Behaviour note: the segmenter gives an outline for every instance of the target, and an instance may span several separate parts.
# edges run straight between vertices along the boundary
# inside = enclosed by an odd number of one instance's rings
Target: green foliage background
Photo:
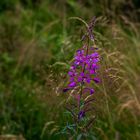
[[[140,18],[140,4],[139,0],[130,0],[128,1],[122,0],[51,0],[1,0],[0,3],[0,135],[14,134],[15,135],[21,135],[28,140],[59,140],[68,139],[68,135],[59,135],[57,134],[67,122],[72,120],[66,116],[64,107],[69,95],[63,94],[62,89],[67,83],[67,79],[66,74],[75,51],[78,48],[82,45],[80,39],[85,29],[83,23],[70,17],[79,17],[88,22],[94,16],[98,17],[94,32],[96,44],[102,57],[101,66],[101,72],[102,84],[97,87],[95,97],[97,101],[95,106],[98,111],[97,118],[92,129],[92,139],[103,140],[140,140],[140,98],[139,94],[140,90]]]

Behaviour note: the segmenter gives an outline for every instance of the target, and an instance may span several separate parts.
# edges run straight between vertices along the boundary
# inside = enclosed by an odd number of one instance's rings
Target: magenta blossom
[[[94,51],[90,54],[86,54],[86,51],[83,47],[81,50],[77,50],[76,54],[74,58],[74,60],[72,64],[68,73],[68,74],[70,78],[69,77],[69,82],[68,86],[70,89],[80,85],[82,84],[83,85],[90,84],[93,80],[93,82],[98,83],[100,82],[100,79],[95,75],[97,75],[97,71],[99,68],[98,61],[99,63],[100,59],[99,54],[93,50],[91,51]],[[91,91],[90,91],[91,94],[95,92]],[[92,91],[92,88],[91,89]]]
[[[83,37],[82,36],[82,41],[84,41],[84,44],[82,48],[76,51],[76,53],[74,57],[74,59],[71,65],[68,73],[69,77],[69,81],[67,86],[64,90],[63,88],[63,92],[68,92],[66,91],[72,90],[72,92],[71,92],[74,97],[76,97],[76,105],[73,105],[73,102],[72,105],[72,110],[70,111],[72,115],[73,115],[75,119],[73,120],[78,120],[79,122],[83,120],[82,118],[84,118],[86,113],[90,110],[92,110],[93,109],[88,107],[90,107],[90,103],[91,101],[92,103],[93,99],[89,99],[85,97],[91,97],[95,92],[95,90],[92,83],[96,84],[100,83],[101,80],[100,79],[98,76],[100,57],[99,53],[97,52],[98,48],[93,47],[94,41],[93,29],[95,22],[95,18],[93,18],[87,27],[87,31]],[[77,109],[73,109],[74,107]],[[89,42],[92,41],[91,43]],[[85,109],[86,107],[86,111]],[[76,119],[75,117],[76,115]]]

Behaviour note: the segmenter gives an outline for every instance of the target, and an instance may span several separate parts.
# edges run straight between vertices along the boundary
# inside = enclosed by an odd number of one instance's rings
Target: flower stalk
[[[73,105],[74,109],[67,108],[67,110],[71,113],[74,118],[74,124],[76,124],[76,127],[81,128],[79,129],[83,130],[90,127],[93,122],[95,118],[95,117],[92,116],[91,119],[87,119],[88,117],[87,113],[92,111],[95,110],[91,105],[94,100],[93,98],[91,99],[86,98],[90,95],[91,98],[95,92],[95,91],[92,84],[93,82],[97,84],[98,82],[99,84],[100,80],[97,73],[99,68],[99,65],[100,57],[97,51],[96,50],[98,49],[93,46],[95,45],[90,45],[90,42],[94,43],[93,28],[96,21],[94,17],[88,25],[85,35],[82,36],[83,47],[76,51],[76,56],[75,54],[74,60],[71,65],[70,69],[68,73],[69,77],[69,83],[67,87],[62,91],[66,92],[71,91],[71,90],[75,92],[70,92],[74,98],[75,100],[76,98],[77,105]],[[79,126],[84,120],[85,125],[84,123],[83,127]]]

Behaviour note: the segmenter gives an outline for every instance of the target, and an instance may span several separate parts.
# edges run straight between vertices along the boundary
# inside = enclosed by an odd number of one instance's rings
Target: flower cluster
[[[95,18],[93,18],[87,27],[86,33],[83,35],[82,40],[84,43],[83,47],[81,49],[77,50],[72,63],[70,67],[70,69],[68,73],[69,77],[69,82],[67,88],[66,88],[62,91],[66,92],[70,90],[74,91],[72,93],[72,94],[75,100],[76,98],[76,105],[74,105],[75,109],[72,107],[71,111],[69,108],[68,112],[69,110],[76,121],[77,120],[76,124],[78,125],[77,121],[78,122],[80,122],[85,117],[86,117],[87,112],[91,111],[93,110],[93,106],[92,108],[91,104],[94,99],[90,99],[86,98],[88,95],[84,93],[87,93],[91,95],[95,92],[95,91],[91,83],[93,82],[95,83],[99,83],[100,81],[99,77],[98,76],[99,65],[100,57],[98,51],[97,53],[97,48],[93,47],[95,46],[93,45],[91,45],[90,41],[94,44],[94,40],[93,29],[95,22]],[[86,124],[89,124],[93,121],[90,121],[90,122]],[[92,117],[91,120],[93,119]]]
[[[87,86],[83,88],[84,92],[88,92],[89,90],[90,94],[92,94],[94,93],[94,89],[93,88],[89,88],[88,85],[89,84],[93,81],[96,83],[99,83],[100,81],[100,80],[97,76],[97,71],[99,68],[99,67],[98,63],[100,59],[98,54],[93,47],[88,50],[89,51],[94,51],[90,54],[88,54],[86,49],[85,51],[85,47],[84,46],[81,50],[77,50],[76,54],[74,58],[74,62],[72,64],[68,73],[69,77],[69,82],[68,87],[67,89],[63,89],[66,91],[72,89],[73,89],[82,85],[86,85]]]

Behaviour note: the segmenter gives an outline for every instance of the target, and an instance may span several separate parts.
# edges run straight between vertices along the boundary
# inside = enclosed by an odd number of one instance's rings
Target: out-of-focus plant
[[[86,31],[85,35],[82,36],[82,40],[83,46],[78,50],[77,50],[72,63],[70,67],[70,69],[68,73],[69,77],[69,83],[67,87],[63,89],[63,92],[70,92],[70,96],[72,97],[72,102],[67,105],[66,108],[70,115],[72,116],[73,120],[73,124],[68,125],[64,128],[63,132],[66,132],[66,130],[70,130],[67,133],[72,135],[71,139],[72,138],[76,136],[78,140],[79,139],[83,138],[81,137],[87,137],[92,136],[94,135],[88,135],[90,131],[89,130],[93,123],[95,119],[95,113],[96,111],[92,104],[95,100],[93,94],[94,96],[95,91],[93,87],[92,83],[96,83],[96,84],[100,82],[100,79],[98,74],[100,57],[99,53],[97,52],[98,48],[94,46],[96,45],[95,44],[93,32],[93,28],[95,24],[95,16],[90,22],[89,24],[86,24]]]

